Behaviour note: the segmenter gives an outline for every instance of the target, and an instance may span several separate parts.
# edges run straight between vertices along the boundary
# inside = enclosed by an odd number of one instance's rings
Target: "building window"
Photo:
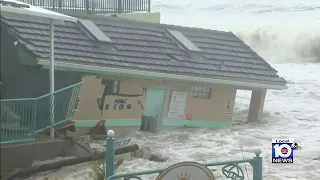
[[[120,81],[118,80],[114,80],[113,87],[113,93],[118,94],[119,94],[120,88]]]
[[[101,84],[103,84],[105,86],[103,96],[114,94],[119,94],[120,90],[120,80],[114,80],[102,79]]]
[[[193,97],[195,98],[210,99],[211,95],[211,87],[203,86],[193,86],[191,89],[192,98]]]

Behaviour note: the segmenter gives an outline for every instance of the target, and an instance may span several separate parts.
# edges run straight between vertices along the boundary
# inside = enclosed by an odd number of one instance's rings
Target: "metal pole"
[[[52,125],[54,125],[54,115],[55,117],[54,110],[54,96],[53,94],[55,89],[54,84],[54,24],[52,18],[50,21],[50,69],[49,73],[50,71],[49,77],[50,75],[50,92],[51,96],[50,101],[50,118]],[[52,139],[54,138],[55,134],[54,128],[52,127],[50,130],[50,135]]]
[[[114,132],[113,130],[109,130],[107,133],[106,145],[105,168],[105,179],[109,179],[108,178],[114,175],[114,168],[115,150],[115,143]]]
[[[255,163],[251,164],[253,168],[253,180],[262,180],[263,178],[263,174],[262,170],[263,172],[262,161],[262,157],[260,157],[261,151],[262,150],[257,150],[255,153],[256,156],[254,158],[254,162]]]
[[[151,10],[151,0],[148,0],[148,11],[150,14]]]

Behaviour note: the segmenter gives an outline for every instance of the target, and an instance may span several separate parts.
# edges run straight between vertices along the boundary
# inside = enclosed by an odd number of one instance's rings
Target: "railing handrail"
[[[232,177],[236,177],[231,179],[240,178],[244,179],[244,173],[242,169],[237,165],[240,163],[248,163],[252,166],[253,170],[253,180],[262,180],[263,176],[262,175],[262,163],[261,150],[257,149],[252,152],[256,155],[254,157],[249,159],[235,160],[221,162],[209,163],[202,164],[207,167],[210,166],[220,166],[225,165],[222,169],[223,174],[229,179],[231,173]],[[169,170],[167,168],[163,169],[157,169],[138,172],[134,172],[118,174],[115,174],[114,167],[114,158],[115,150],[114,146],[115,144],[114,131],[110,129],[107,133],[106,144],[105,168],[104,173],[105,171],[105,180],[112,180],[117,178],[132,179],[142,179],[138,177],[139,175],[160,174]],[[233,168],[237,168],[237,175],[235,172],[231,171]],[[182,163],[188,163],[187,161]],[[194,162],[189,162],[192,163]]]
[[[78,83],[68,86],[58,90],[51,94],[51,93],[46,94],[38,97],[32,98],[24,98],[8,99],[0,99],[0,102],[17,101],[24,101],[33,100],[37,100],[45,97],[52,96],[50,95],[55,94],[61,92],[65,90],[79,85],[83,83],[82,82],[78,82]]]
[[[108,177],[107,180],[111,180],[116,178],[132,176],[143,175],[154,174],[159,173],[159,174],[166,170],[166,168],[161,168],[163,169],[146,170],[148,171],[133,172],[118,174]],[[230,164],[245,163],[249,163],[255,161],[252,157],[251,159],[246,159],[238,160],[228,161],[212,163],[205,163],[202,165],[209,166],[217,166]]]
[[[78,82],[78,83],[70,85],[66,87],[60,89],[52,93],[48,94],[35,98],[4,99],[0,100],[1,110],[2,112],[0,121],[1,125],[0,132],[1,133],[0,144],[4,144],[21,142],[25,142],[34,140],[35,134],[59,124],[72,120],[79,101],[79,97],[80,89],[82,82]]]
[[[140,11],[144,11],[151,12],[151,0],[75,0],[49,0],[45,1],[41,0],[18,0],[28,4],[55,11],[62,11],[85,12],[89,14],[102,13],[106,13],[110,12],[115,13],[120,13]]]

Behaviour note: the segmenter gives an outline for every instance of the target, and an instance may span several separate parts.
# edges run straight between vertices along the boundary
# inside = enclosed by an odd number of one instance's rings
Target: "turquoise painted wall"
[[[231,122],[222,121],[218,121],[198,120],[182,120],[164,119],[163,121],[163,125],[165,126],[180,127],[189,127],[210,128],[226,128],[231,126]],[[140,120],[136,119],[137,120],[131,119],[114,119],[112,120],[106,120],[105,124],[107,128],[108,127],[129,127],[140,126]],[[76,127],[81,128],[90,128],[95,126],[100,120],[76,120],[75,123]]]

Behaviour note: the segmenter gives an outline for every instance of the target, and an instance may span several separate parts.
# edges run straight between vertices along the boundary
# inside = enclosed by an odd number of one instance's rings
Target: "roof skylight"
[[[106,42],[112,42],[112,40],[103,32],[90,20],[78,19],[80,20],[78,20],[83,27],[95,38],[99,41]]]
[[[190,51],[202,51],[193,43],[183,34],[179,31],[173,30],[168,30],[170,29],[166,30],[178,41],[187,49]]]

